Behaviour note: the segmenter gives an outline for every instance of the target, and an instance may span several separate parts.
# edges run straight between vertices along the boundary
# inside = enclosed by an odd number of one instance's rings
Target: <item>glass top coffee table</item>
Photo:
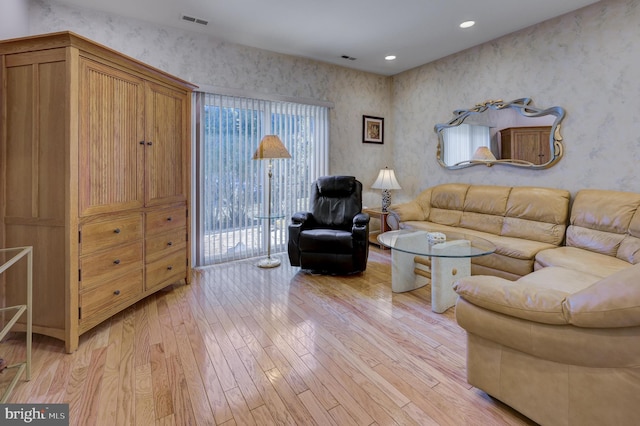
[[[442,313],[455,304],[457,296],[452,287],[454,280],[471,275],[471,258],[488,255],[495,251],[495,246],[489,241],[469,234],[448,232],[434,234],[428,231],[411,229],[384,232],[378,236],[378,241],[383,245],[392,249],[392,292],[399,292],[412,291],[425,285],[426,281],[417,279],[414,271],[415,265],[414,256],[423,256],[431,258],[431,291],[432,311]],[[444,242],[432,242],[429,237],[446,237]]]

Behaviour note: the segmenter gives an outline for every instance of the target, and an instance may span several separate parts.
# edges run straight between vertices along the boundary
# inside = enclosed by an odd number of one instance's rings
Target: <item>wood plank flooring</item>
[[[347,278],[307,274],[289,266],[285,254],[279,254],[284,264],[277,269],[257,269],[256,260],[236,262],[195,270],[192,285],[175,285],[136,304],[82,336],[78,351],[65,355],[62,342],[35,334],[31,382],[20,381],[9,402],[68,403],[72,425],[395,425],[527,425],[535,423],[467,384],[465,376],[465,332],[456,324],[453,307],[444,314],[431,313],[429,287],[398,295],[390,291],[390,252],[371,248],[367,272]],[[0,356],[16,360],[24,355],[24,333],[11,333],[0,346]]]

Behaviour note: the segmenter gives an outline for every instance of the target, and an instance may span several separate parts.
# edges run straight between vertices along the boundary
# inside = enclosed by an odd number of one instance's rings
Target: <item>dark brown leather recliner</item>
[[[362,184],[352,176],[328,176],[319,178],[312,187],[310,212],[298,212],[293,215],[289,227],[288,255],[292,266],[298,266],[302,269],[317,273],[346,274],[365,271],[368,257],[369,215],[362,212]]]

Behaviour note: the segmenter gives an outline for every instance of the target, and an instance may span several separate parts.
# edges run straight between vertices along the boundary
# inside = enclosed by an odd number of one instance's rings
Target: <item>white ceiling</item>
[[[592,0],[162,0],[60,0],[61,2],[160,24],[209,34],[217,39],[291,55],[308,58],[384,75],[393,75],[546,20],[597,2]],[[208,21],[206,26],[182,20],[183,14]],[[457,25],[466,20],[476,20],[476,25],[469,29],[460,29]],[[397,55],[396,61],[385,61],[384,57],[390,54]],[[342,54],[356,59],[343,59]]]

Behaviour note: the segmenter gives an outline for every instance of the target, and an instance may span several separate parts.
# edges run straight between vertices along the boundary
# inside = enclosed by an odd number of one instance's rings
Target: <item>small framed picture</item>
[[[363,116],[363,143],[371,143],[384,144],[384,118],[379,117],[367,116]]]

